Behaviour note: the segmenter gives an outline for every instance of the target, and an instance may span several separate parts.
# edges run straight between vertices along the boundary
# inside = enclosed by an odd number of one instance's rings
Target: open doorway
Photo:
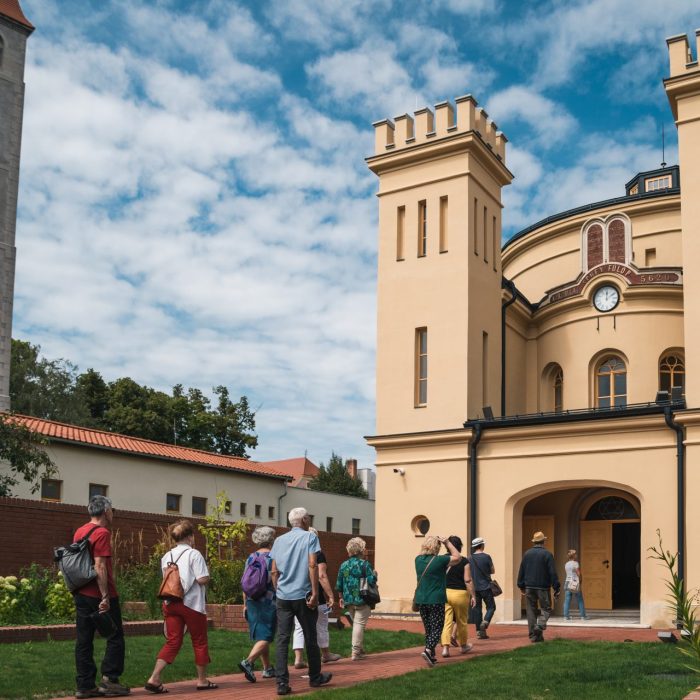
[[[640,522],[612,522],[612,603],[614,609],[629,608],[640,608],[640,534]]]

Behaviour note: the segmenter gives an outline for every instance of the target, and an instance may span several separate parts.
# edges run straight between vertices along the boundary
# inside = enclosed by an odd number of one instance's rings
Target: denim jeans
[[[570,607],[572,595],[576,595],[578,600],[578,606],[579,610],[580,618],[586,618],[586,613],[582,593],[582,591],[574,592],[575,591],[565,590],[564,607],[564,611],[563,609],[564,617],[567,618],[570,616]]]
[[[488,626],[496,610],[495,598],[490,588],[482,590],[475,590],[475,596],[476,602],[474,610],[474,620],[477,631],[479,630],[482,619]],[[482,604],[486,604],[486,614],[482,617],[483,611]]]
[[[76,626],[77,632],[75,648],[76,676],[76,685],[78,690],[89,690],[95,688],[97,669],[94,659],[94,649],[93,645],[96,628],[90,615],[98,611],[100,599],[83,595],[78,593],[73,594],[76,610]],[[119,598],[111,598],[109,613],[115,624],[116,630],[106,641],[105,654],[101,664],[101,674],[113,680],[117,680],[122,675],[124,668],[125,646]]]
[[[305,599],[295,600],[284,600],[277,597],[277,625],[276,658],[275,668],[277,682],[288,684],[289,680],[288,665],[288,652],[290,639],[294,630],[295,617],[299,620],[304,636],[309,668],[309,677],[311,682],[319,679],[321,675],[321,655],[317,640],[316,628],[318,615],[317,610],[308,607]]]

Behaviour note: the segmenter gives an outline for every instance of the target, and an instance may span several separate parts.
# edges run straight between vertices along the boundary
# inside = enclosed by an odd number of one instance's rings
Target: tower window
[[[600,364],[596,373],[596,407],[605,408],[626,406],[627,401],[626,378],[626,367],[623,361],[618,357],[610,356]]]
[[[427,204],[425,200],[418,202],[418,257],[425,257],[427,253]]]
[[[588,230],[586,238],[587,264],[587,268],[591,269],[603,263],[603,230],[601,225],[596,224],[591,226]]]
[[[440,208],[439,212],[440,216],[439,242],[439,246],[440,253],[446,253],[448,249],[448,222],[447,218],[448,210],[448,200],[447,196],[440,197]]]
[[[624,222],[620,219],[615,219],[608,224],[608,262],[626,263],[625,238],[625,227]]]
[[[486,206],[484,206],[483,211],[483,227],[482,225],[483,233],[483,251],[484,261],[488,263],[488,229],[487,225],[488,217],[488,211]]]
[[[666,355],[662,358],[659,364],[659,390],[668,392],[670,396],[673,388],[680,388],[684,397],[685,393],[685,375],[684,360],[682,356],[674,353]]]
[[[497,221],[496,216],[493,216],[492,225],[492,232],[493,236],[492,240],[493,248],[493,270],[497,272],[497,254],[498,250],[497,246],[498,244],[497,229]]]
[[[473,216],[473,251],[475,255],[479,255],[478,248],[478,202],[477,198],[474,199]]]
[[[416,407],[427,405],[427,376],[428,367],[427,348],[427,328],[417,328],[415,334],[415,393],[414,402]]]
[[[558,413],[563,411],[563,372],[561,368],[558,368],[554,375],[553,382],[554,404],[554,411]]]
[[[396,252],[396,258],[398,262],[404,260],[404,242],[405,220],[405,205],[397,208],[397,229]]]

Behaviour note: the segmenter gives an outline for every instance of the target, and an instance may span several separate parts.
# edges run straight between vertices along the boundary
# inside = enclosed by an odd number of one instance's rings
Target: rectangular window
[[[255,508],[255,517],[257,517],[257,518],[261,517],[261,505],[257,505],[256,503]]]
[[[206,516],[207,503],[207,499],[202,497],[192,497],[192,516]]]
[[[246,516],[247,512],[247,503],[241,502],[239,512],[240,516]]]
[[[439,249],[440,253],[446,253],[448,249],[448,196],[444,196],[440,198],[439,223],[440,224],[439,231]]]
[[[356,536],[361,534],[360,533],[361,521],[359,518],[353,518],[352,521],[352,535]]]
[[[328,532],[332,532],[333,530],[333,517],[327,517],[326,520],[326,531]]]
[[[181,495],[168,493],[166,496],[166,512],[179,513],[180,511]]]
[[[473,251],[475,255],[479,255],[478,248],[478,202],[477,198],[474,198],[473,217]]]
[[[482,406],[486,406],[489,405],[488,387],[488,333],[483,331],[482,336]]]
[[[268,518],[270,519],[274,519],[275,517],[275,507],[269,506],[268,509]]]
[[[671,176],[669,175],[659,177],[651,178],[645,180],[645,192],[657,191],[662,189],[671,188]]]
[[[499,243],[497,233],[497,221],[496,216],[493,216],[492,225],[492,229],[493,237],[492,241],[493,247],[493,270],[497,272],[497,259],[498,247]]]
[[[645,267],[653,267],[656,263],[656,248],[645,249]]]
[[[423,406],[427,404],[427,372],[428,368],[427,364],[428,360],[427,355],[427,328],[417,328],[415,334],[415,395],[414,400],[415,406]]]
[[[423,200],[418,203],[418,257],[425,257],[427,253],[427,204],[425,200]]]
[[[487,225],[488,217],[488,211],[486,206],[484,206],[483,211],[483,239],[484,261],[488,263],[488,249],[489,251],[488,242],[488,229]]]
[[[632,186],[629,191],[629,195],[634,195],[638,194],[639,188],[638,184],[636,184]]]
[[[396,252],[396,258],[398,262],[404,260],[404,246],[405,224],[405,205],[397,208],[397,229]]]
[[[98,495],[107,497],[108,485],[89,483],[89,500],[93,497]]]
[[[229,499],[225,502],[224,509],[224,513],[228,515],[230,515],[232,511],[232,503]]]
[[[310,521],[310,525],[313,526],[314,522],[314,517],[316,517],[312,514],[308,514],[309,519]]]
[[[61,501],[62,489],[62,481],[53,479],[42,479],[41,486],[41,498],[44,500],[57,501]]]

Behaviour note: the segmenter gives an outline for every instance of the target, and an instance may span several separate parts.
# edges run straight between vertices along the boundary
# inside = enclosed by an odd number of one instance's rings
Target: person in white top
[[[182,645],[185,629],[190,632],[194,653],[198,679],[197,690],[214,689],[218,686],[207,679],[206,669],[209,662],[205,592],[209,577],[209,572],[204,558],[200,552],[194,548],[194,528],[189,520],[181,520],[170,526],[170,537],[176,545],[162,557],[161,566],[164,576],[169,563],[176,563],[178,569],[184,595],[182,600],[168,600],[163,602],[163,609],[165,620],[166,642],[158,654],[154,670],[145,685],[146,690],[155,694],[167,692],[161,680],[161,673],[166,666],[174,661]]]
[[[570,606],[572,595],[577,595],[580,618],[584,620],[588,619],[585,609],[581,587],[582,577],[579,563],[576,559],[576,550],[572,549],[567,552],[568,560],[565,565],[565,583],[564,616],[566,620],[570,620]]]

